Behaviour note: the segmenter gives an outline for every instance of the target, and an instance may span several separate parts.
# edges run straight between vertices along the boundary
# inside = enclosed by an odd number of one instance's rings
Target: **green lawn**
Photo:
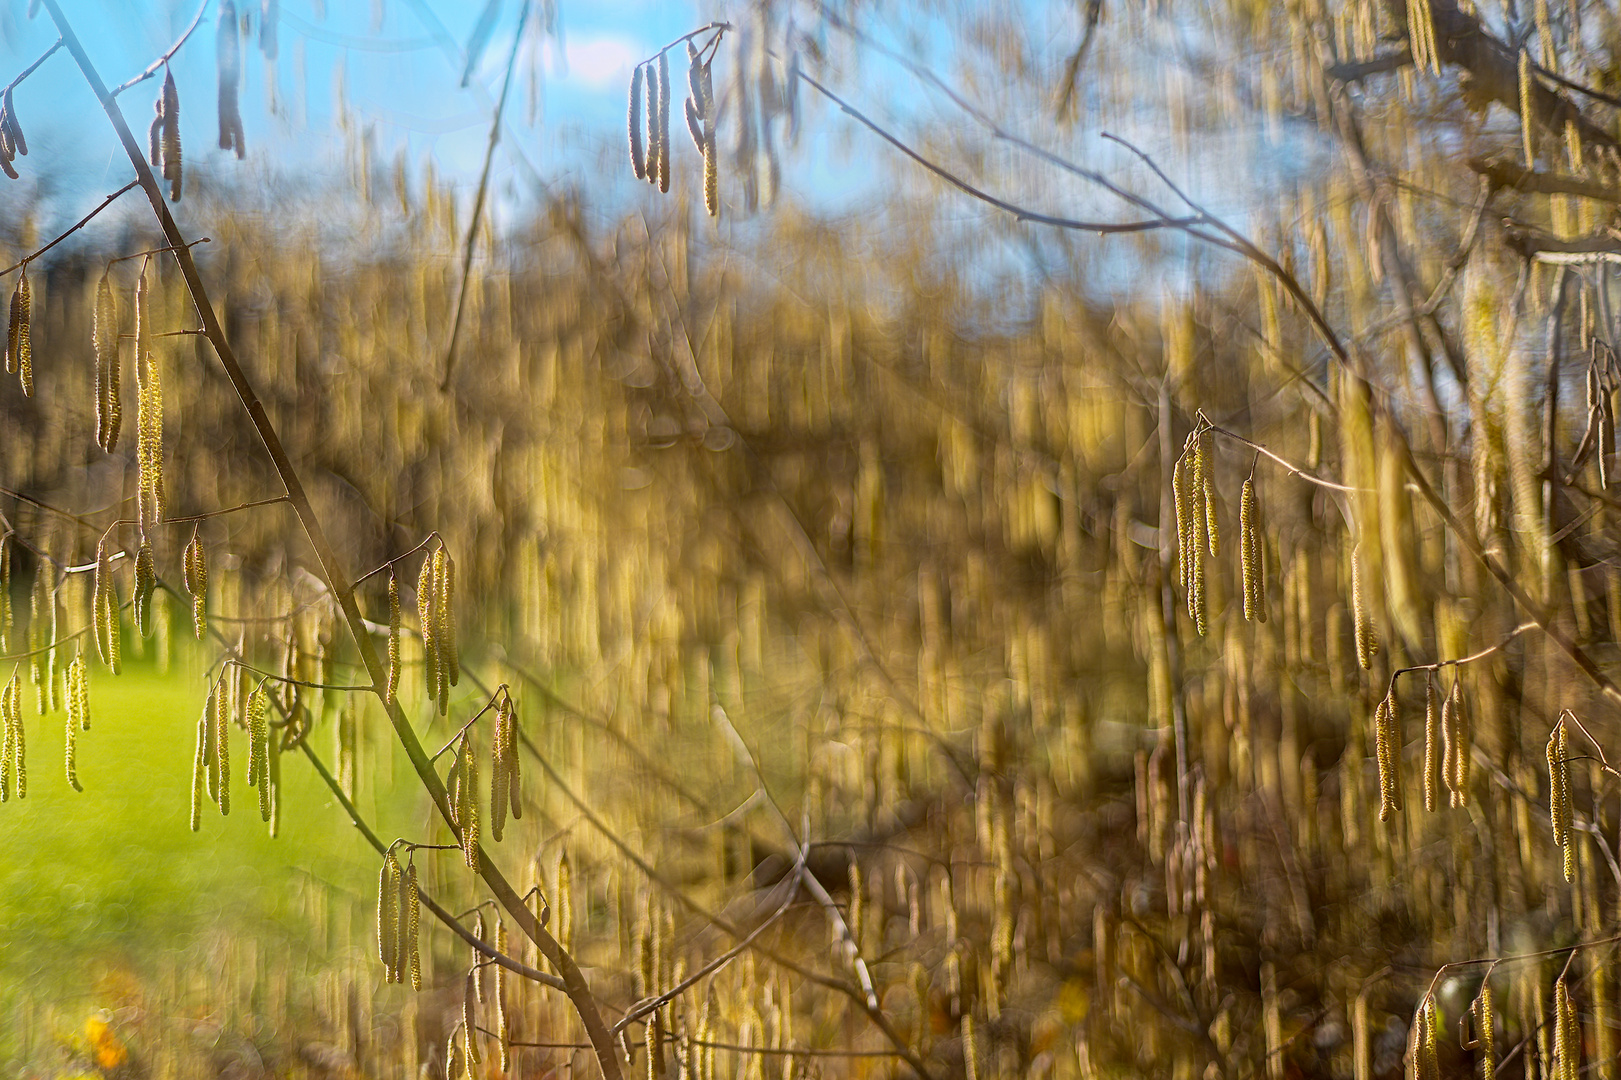
[[[16,1047],[16,1019],[54,1008],[69,1019],[105,1005],[109,975],[122,972],[138,981],[152,978],[167,965],[205,962],[211,951],[203,945],[243,927],[255,940],[299,939],[318,955],[329,943],[359,936],[357,909],[375,892],[377,860],[301,754],[284,758],[281,835],[272,840],[258,814],[255,792],[245,784],[246,742],[239,734],[233,745],[232,813],[224,819],[207,803],[198,834],[189,829],[189,794],[195,723],[204,703],[206,685],[197,675],[158,675],[147,665],[133,664],[116,678],[97,666],[91,677],[92,730],[80,734],[77,773],[85,791],[75,793],[64,780],[64,715],[34,713],[32,687],[25,687],[29,795],[0,806],[0,1042],[0,1062]],[[313,733],[311,745],[334,766],[331,725]],[[336,937],[310,924],[310,910],[330,911],[330,925],[342,928]],[[408,791],[400,793],[397,813],[411,805]],[[375,801],[363,792],[361,805],[370,814]]]

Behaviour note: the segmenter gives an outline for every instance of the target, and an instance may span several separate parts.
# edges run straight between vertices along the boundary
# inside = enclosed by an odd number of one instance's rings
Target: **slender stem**
[[[387,675],[336,553],[271,420],[229,343],[191,254],[144,155],[144,151],[61,10],[59,0],[42,0],[122,143],[173,252],[204,329],[234,389],[269,456],[315,554],[319,572],[339,606],[372,685],[423,786],[455,835],[461,837],[446,791],[400,705],[386,696]],[[622,1080],[616,1051],[591,991],[577,964],[525,906],[516,891],[487,856],[477,859],[480,875],[495,897],[563,978],[568,995],[587,1031],[605,1080]]]
[[[97,207],[71,227],[40,248],[26,256],[18,262],[0,271],[0,277],[24,267],[30,262],[36,259],[84,226],[103,210],[109,206],[121,196],[139,185],[139,180],[131,182],[108,196]]]
[[[154,76],[164,65],[168,63],[198,27],[207,8],[209,0],[203,0],[194,18],[176,42],[137,76],[133,77],[112,90],[109,95],[114,98],[126,90]]]
[[[471,274],[471,266],[480,222],[486,197],[494,153],[499,142],[503,115],[508,98],[519,49],[523,39],[523,32],[531,11],[531,2],[526,0],[520,14],[502,85],[502,90],[493,115],[483,166],[464,245],[461,282],[457,297],[450,337],[446,351],[445,368],[440,390],[448,390],[456,356],[456,351]]]
[[[27,67],[8,84],[4,88],[0,88],[0,93],[11,90],[24,81],[51,56],[64,45],[64,41],[59,37],[44,53]]]

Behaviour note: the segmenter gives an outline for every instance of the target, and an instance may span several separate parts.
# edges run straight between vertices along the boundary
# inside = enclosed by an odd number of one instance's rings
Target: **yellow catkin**
[[[1522,149],[1527,169],[1535,167],[1534,138],[1534,96],[1535,86],[1532,70],[1532,62],[1528,49],[1522,47],[1519,52],[1518,61],[1519,100],[1521,125]]]
[[[138,500],[139,520],[143,535],[154,530],[163,517],[164,490],[163,477],[163,411],[161,378],[157,358],[151,346],[151,319],[147,271],[144,263],[136,287],[135,316],[135,365],[138,393],[137,438],[137,463],[139,471]]]
[[[1495,1073],[1494,1056],[1494,1009],[1489,981],[1485,981],[1472,1005],[1474,1023],[1477,1042],[1476,1055],[1480,1080],[1494,1080]]]
[[[658,186],[661,193],[667,193],[670,186],[672,158],[669,131],[669,117],[671,93],[668,56],[667,52],[660,52],[658,59],[658,132],[659,144],[658,167]]]
[[[1426,681],[1425,700],[1425,727],[1423,792],[1425,811],[1433,813],[1438,809],[1443,763],[1443,739],[1439,700],[1433,678]]]
[[[9,711],[13,730],[11,740],[11,765],[16,797],[20,800],[27,797],[26,745],[25,732],[22,718],[21,685],[18,677],[15,673],[8,687],[9,697]]]
[[[476,985],[476,968],[468,972],[465,986],[462,1012],[465,1049],[468,1061],[473,1064],[478,1064],[481,1060],[476,1035],[475,1011]]]
[[[417,600],[419,620],[419,628],[423,641],[428,694],[432,700],[438,700],[440,668],[437,645],[435,638],[435,607],[436,589],[434,575],[434,555],[428,555],[423,559],[417,583]]]
[[[714,123],[710,120],[704,124],[702,149],[704,160],[704,171],[703,175],[705,204],[708,214],[712,217],[718,217],[719,212],[718,183],[719,162]]]
[[[93,621],[98,652],[104,665],[116,675],[121,670],[121,641],[120,608],[117,597],[113,568],[104,538],[98,546],[98,555],[93,588]]]
[[[447,549],[441,546],[435,555],[436,617],[435,634],[441,668],[440,695],[440,711],[442,715],[448,710],[448,688],[458,685],[460,676],[459,653],[454,612],[455,598],[455,564]]]
[[[196,833],[200,828],[202,802],[206,796],[206,780],[208,769],[208,727],[207,716],[199,718],[197,723],[191,793],[190,818],[190,829]]]
[[[1352,554],[1352,597],[1354,634],[1359,667],[1370,671],[1373,658],[1379,651],[1379,643],[1372,624],[1371,615],[1364,594],[1365,584],[1363,578],[1359,548],[1354,548]]]
[[[506,726],[506,744],[504,750],[506,756],[507,786],[510,813],[514,820],[520,820],[522,815],[521,794],[521,756],[518,751],[518,716],[515,703],[508,696],[506,700],[508,715]]]
[[[398,950],[399,912],[399,865],[391,852],[386,854],[380,872],[377,915],[377,934],[379,958],[385,969],[385,982],[397,982],[395,968]]]
[[[1264,542],[1261,534],[1259,509],[1254,478],[1248,477],[1241,490],[1240,527],[1241,564],[1245,620],[1255,622],[1265,622],[1267,618],[1264,561]]]
[[[1196,436],[1190,436],[1186,467],[1189,532],[1187,572],[1188,613],[1198,633],[1203,636],[1207,631],[1205,602],[1206,595],[1203,559],[1207,525],[1202,487],[1203,470],[1201,440]]]
[[[231,727],[227,705],[227,694],[223,676],[216,682],[210,700],[210,721],[214,730],[214,742],[217,759],[216,767],[219,776],[217,798],[218,805],[222,816],[228,816],[230,808],[229,732]]]
[[[259,808],[262,820],[269,821],[271,813],[268,740],[269,698],[262,684],[250,696],[247,703],[247,714],[249,737],[248,783],[258,789]]]
[[[10,532],[0,534],[0,653],[10,652],[13,624],[13,615],[10,591],[11,585],[11,543]]]
[[[1440,1080],[1438,1049],[1439,1022],[1437,1005],[1433,994],[1426,994],[1421,1007],[1422,1023],[1418,1048],[1420,1056],[1419,1074],[1422,1080]]]
[[[110,453],[115,450],[121,426],[120,347],[117,305],[109,271],[104,272],[98,284],[94,316],[93,341],[96,357],[97,439],[101,448]]]
[[[1204,519],[1208,551],[1211,558],[1219,557],[1221,548],[1217,504],[1217,496],[1214,479],[1214,457],[1211,434],[1207,431],[1200,435],[1201,444],[1199,457],[1200,467],[1199,485],[1204,507]]]
[[[161,123],[159,130],[163,175],[170,183],[170,201],[179,201],[181,197],[183,172],[182,151],[179,127],[179,108],[178,91],[172,73],[167,67],[159,104],[159,116]]]
[[[405,948],[410,983],[414,991],[420,992],[422,985],[422,970],[419,941],[420,927],[420,893],[417,869],[412,861],[405,871],[405,886],[406,908],[403,923],[406,943]]]
[[[490,835],[496,843],[502,840],[508,809],[508,790],[510,775],[507,750],[508,736],[507,729],[510,723],[510,699],[504,696],[496,708],[496,720],[492,742],[492,765],[490,795]]]
[[[153,608],[152,599],[156,584],[155,561],[150,543],[143,542],[138,549],[135,566],[135,585],[134,612],[137,629],[143,637],[151,637],[153,630]]]
[[[65,738],[65,773],[68,784],[76,791],[83,791],[76,774],[76,736],[80,730],[89,730],[90,722],[86,667],[82,656],[76,656],[68,667],[68,711]]]
[[[978,1041],[971,1013],[963,1013],[960,1024],[962,1048],[966,1080],[979,1080],[982,1074]]]
[[[510,1040],[505,1003],[506,971],[500,964],[493,964],[493,999],[499,1048],[501,1073],[510,1074]],[[508,955],[508,940],[506,928],[503,921],[497,916],[495,931],[495,950],[503,956]]]
[[[658,180],[658,163],[660,155],[658,110],[659,104],[658,69],[650,62],[642,66],[645,72],[645,91],[647,154],[645,179],[656,188]]]
[[[462,738],[460,783],[459,787],[460,797],[457,809],[457,823],[466,866],[476,874],[478,870],[479,818],[477,771],[477,760],[470,732]]]
[[[1178,545],[1177,584],[1185,589],[1190,579],[1189,566],[1191,555],[1191,516],[1189,504],[1187,477],[1190,471],[1186,453],[1173,465],[1172,485],[1175,519]]]
[[[1562,851],[1564,877],[1567,882],[1573,882],[1575,875],[1574,841],[1571,828],[1572,814],[1569,786],[1568,741],[1564,721],[1562,716],[1556,723],[1550,735],[1546,750],[1550,781],[1549,789],[1550,813],[1554,842]]]
[[[629,151],[634,173],[637,179],[645,179],[647,174],[645,154],[643,144],[642,115],[643,97],[644,65],[638,65],[634,70],[630,88],[627,126],[629,139]]]
[[[31,339],[31,291],[25,266],[13,291],[10,304],[10,318],[6,351],[7,371],[18,375],[22,391],[26,397],[33,394],[33,377]]]
[[[1400,753],[1401,747],[1399,705],[1393,690],[1377,705],[1374,721],[1380,790],[1380,822],[1386,822],[1401,809],[1400,790]]]
[[[482,966],[485,959],[484,951],[474,946],[471,950],[470,971],[475,974],[474,991],[478,1003],[483,1004],[486,996],[485,988],[486,984],[485,968]],[[473,935],[480,944],[487,945],[489,941],[488,926],[482,907],[474,910],[474,926]]]
[[[11,700],[11,686],[9,684],[0,691],[0,804],[9,801],[11,791],[14,727],[10,704]],[[16,681],[15,674],[12,681]]]
[[[192,597],[194,629],[196,638],[201,641],[206,633],[206,598],[208,586],[208,572],[206,551],[201,542],[199,533],[195,531],[184,553],[184,585]]]
[[[1581,1038],[1580,1026],[1575,1007],[1570,995],[1566,979],[1562,977],[1556,981],[1554,991],[1554,1076],[1560,1080],[1575,1080],[1579,1073]]]
[[[389,622],[389,634],[387,651],[388,663],[386,701],[391,704],[395,701],[399,683],[401,664],[401,639],[402,619],[400,598],[397,578],[391,566],[388,584]]]
[[[448,1037],[445,1049],[445,1080],[459,1080],[465,1070],[462,1058],[461,1046],[462,1042],[460,1025],[456,1026]]]
[[[1442,709],[1442,733],[1445,744],[1444,759],[1444,773],[1452,807],[1467,806],[1470,760],[1470,745],[1467,716],[1464,709],[1460,681],[1455,678]]]

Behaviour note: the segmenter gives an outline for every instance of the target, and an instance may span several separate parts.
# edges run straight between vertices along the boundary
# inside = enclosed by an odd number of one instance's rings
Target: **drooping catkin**
[[[119,673],[121,665],[120,607],[117,598],[111,558],[107,550],[107,542],[104,536],[97,547],[97,564],[94,576],[92,600],[93,625],[98,653],[103,664],[115,674]]]
[[[1440,1080],[1440,1071],[1438,1055],[1439,1018],[1434,994],[1426,994],[1419,1011],[1420,1019],[1416,1048],[1418,1061],[1418,1075],[1421,1080]]]
[[[656,188],[658,180],[658,163],[662,148],[659,141],[659,82],[658,70],[651,61],[643,65],[645,73],[645,92],[647,155],[645,179]]]
[[[502,1074],[510,1073],[510,1040],[505,1002],[506,971],[503,965],[493,963],[493,998]],[[497,915],[496,922],[494,946],[497,952],[504,956],[508,954],[508,938],[504,921]]]
[[[1423,787],[1424,804],[1426,812],[1434,813],[1438,808],[1443,762],[1443,737],[1438,696],[1433,677],[1426,680],[1425,699],[1425,729]]]
[[[249,738],[248,783],[258,789],[259,808],[262,820],[269,821],[271,811],[269,770],[268,725],[270,702],[262,683],[254,689],[247,702],[247,722]]]
[[[1352,588],[1353,622],[1357,657],[1359,665],[1363,670],[1371,670],[1373,657],[1379,652],[1379,643],[1372,624],[1371,613],[1365,599],[1360,544],[1352,550]]]
[[[222,0],[217,44],[219,149],[234,150],[238,159],[245,157],[245,141],[238,99],[238,87],[240,79],[240,44],[233,0]]]
[[[1207,428],[1199,437],[1200,441],[1199,462],[1200,466],[1199,485],[1203,503],[1207,546],[1211,559],[1220,556],[1220,537],[1217,510],[1217,496],[1214,479],[1213,437]]]
[[[377,916],[378,957],[385,970],[385,982],[398,982],[396,967],[398,952],[399,930],[399,883],[400,867],[391,850],[385,856],[380,873]]]
[[[1190,579],[1189,566],[1191,556],[1191,519],[1188,478],[1190,471],[1188,457],[1185,452],[1173,465],[1172,486],[1178,547],[1177,584],[1185,589]]]
[[[460,769],[456,810],[456,823],[466,866],[476,874],[478,870],[479,814],[477,772],[477,760],[471,733],[463,735],[460,753]]]
[[[26,798],[27,791],[26,762],[26,742],[22,716],[22,697],[20,673],[14,669],[13,675],[0,694],[0,718],[3,722],[5,737],[4,753],[0,755],[0,789],[6,788],[8,780],[18,799]]]
[[[465,1049],[468,1062],[477,1065],[481,1060],[476,1037],[475,1008],[477,973],[480,969],[477,965],[467,973],[462,1012]]]
[[[1400,790],[1400,770],[1401,732],[1398,700],[1393,688],[1376,708],[1374,721],[1380,790],[1380,822],[1386,822],[1401,809]]]
[[[165,78],[157,107],[158,118],[154,125],[161,154],[162,175],[170,184],[170,201],[177,202],[181,199],[183,170],[181,142],[179,128],[179,107],[178,90],[171,71],[166,65]],[[234,33],[234,17],[232,23]]]
[[[152,599],[156,586],[155,563],[150,543],[143,540],[138,550],[135,565],[135,582],[134,613],[137,629],[143,637],[151,637],[153,629],[152,612],[153,608]]]
[[[405,938],[405,962],[409,970],[409,980],[413,991],[421,992],[422,985],[422,970],[419,941],[420,925],[420,893],[417,869],[412,860],[406,868],[404,892],[406,907],[402,921]]]
[[[1244,616],[1247,621],[1264,623],[1267,619],[1265,581],[1264,541],[1262,536],[1259,505],[1253,476],[1246,479],[1241,492],[1240,535],[1242,580],[1244,599]]]
[[[1550,813],[1554,842],[1562,851],[1564,877],[1567,882],[1573,882],[1575,877],[1575,850],[1571,827],[1572,813],[1569,785],[1568,739],[1562,714],[1550,734],[1546,749],[1550,781],[1549,787]]]
[[[1558,1080],[1576,1080],[1579,1074],[1581,1043],[1581,1033],[1579,1020],[1565,977],[1561,976],[1554,985],[1554,1077]]]
[[[224,675],[215,682],[210,699],[210,721],[214,730],[214,743],[217,760],[215,767],[218,775],[217,803],[222,816],[228,816],[230,807],[229,732],[231,728]]]
[[[659,149],[658,162],[658,186],[661,193],[667,193],[670,185],[672,157],[669,131],[670,127],[669,120],[671,92],[668,53],[660,52],[658,59],[659,95],[658,100]]]
[[[195,531],[184,553],[184,585],[192,597],[194,630],[198,640],[202,640],[206,633],[206,597],[208,585],[208,572],[206,552],[200,540],[200,532]]]
[[[510,698],[504,695],[496,708],[496,720],[492,741],[492,765],[490,795],[490,835],[496,843],[502,840],[508,809],[509,797],[508,790],[510,775],[506,750],[508,739],[507,729],[511,722],[510,707]]]
[[[645,179],[647,174],[646,159],[643,144],[642,116],[643,100],[642,96],[645,65],[638,65],[633,72],[629,96],[628,121],[629,151],[634,173],[637,179]]]
[[[1452,807],[1467,806],[1470,762],[1470,741],[1467,716],[1462,698],[1461,681],[1455,677],[1442,711],[1441,729],[1444,742],[1444,773]]]
[[[389,634],[387,650],[388,662],[387,684],[385,700],[390,704],[395,701],[399,683],[401,664],[401,641],[402,615],[397,577],[391,565],[388,583],[389,623]]]
[[[441,669],[440,692],[440,711],[442,716],[448,709],[448,689],[458,684],[460,676],[459,653],[454,611],[455,597],[455,562],[442,544],[435,555],[434,574],[437,593],[435,635]]]
[[[430,554],[423,559],[417,584],[417,601],[420,632],[423,642],[428,694],[431,700],[436,702],[439,696],[440,673],[441,669],[435,633],[435,603],[437,592],[434,575],[434,556]]]
[[[1533,107],[1536,86],[1532,72],[1532,63],[1528,48],[1521,47],[1518,57],[1518,76],[1522,147],[1526,168],[1535,169],[1534,129]]]
[[[13,626],[13,615],[10,591],[11,585],[11,533],[7,532],[0,535],[0,653],[9,652],[11,647],[11,637]]]
[[[6,354],[7,371],[18,375],[22,391],[25,396],[31,396],[33,392],[33,376],[31,338],[31,290],[25,265],[10,300],[10,316]]]
[[[79,731],[88,731],[90,726],[87,671],[82,655],[77,655],[70,664],[67,671],[68,689],[68,710],[65,740],[65,773],[68,784],[76,791],[83,791],[76,774],[76,736]]]
[[[110,454],[116,447],[121,426],[120,347],[116,297],[111,284],[110,269],[104,272],[98,284],[94,316],[93,342],[96,356],[97,437],[99,446]]]
[[[208,739],[209,724],[206,714],[197,721],[191,793],[190,816],[190,829],[194,832],[199,831],[200,827],[202,802],[206,796],[206,780],[209,766]]]
[[[1494,1080],[1495,1073],[1494,1056],[1494,1010],[1489,979],[1483,982],[1479,993],[1472,1003],[1473,1018],[1477,1042],[1476,1055],[1480,1080]]]
[[[702,149],[704,160],[704,193],[706,210],[711,217],[718,217],[719,210],[718,191],[718,155],[714,121],[710,119],[704,123]]]
[[[163,517],[164,492],[163,475],[163,404],[161,378],[157,358],[151,347],[151,317],[146,268],[144,264],[137,282],[135,310],[136,370],[138,389],[137,444],[137,460],[139,471],[139,495],[138,502],[140,525],[143,536],[154,530]]]

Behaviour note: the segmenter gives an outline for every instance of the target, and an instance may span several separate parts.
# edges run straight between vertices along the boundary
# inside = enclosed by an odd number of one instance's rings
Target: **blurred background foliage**
[[[1244,4],[771,5],[694,14],[733,22],[720,47],[721,218],[704,215],[699,158],[679,149],[671,195],[634,186],[616,125],[583,146],[581,180],[511,190],[470,224],[476,170],[380,152],[362,123],[343,124],[342,173],[301,182],[293,150],[270,168],[193,158],[181,211],[214,303],[353,578],[394,561],[409,613],[421,542],[436,532],[457,561],[465,677],[445,718],[431,707],[411,635],[402,693],[424,744],[439,748],[506,683],[525,734],[525,814],[489,852],[516,884],[539,887],[610,1020],[761,932],[749,949],[668,1005],[659,1053],[629,1024],[630,1068],[674,1075],[1217,1076],[1615,1075],[1617,820],[1611,769],[1621,600],[1611,478],[1616,397],[1614,13],[1597,4]],[[56,774],[63,714],[27,712],[31,792],[0,809],[0,1062],[17,1075],[440,1075],[460,1010],[469,950],[428,923],[423,992],[384,985],[371,936],[377,863],[316,771],[288,757],[279,838],[266,839],[239,785],[237,812],[186,835],[186,765],[217,647],[191,645],[181,592],[123,676],[92,664],[94,728],[80,736],[82,796]],[[134,504],[135,442],[96,448],[91,309],[108,260],[159,244],[144,208],[121,204],[31,266],[35,394],[0,383],[16,660],[42,566],[69,636],[85,628],[98,537]],[[204,519],[214,629],[259,668],[340,686],[366,681],[290,510],[276,504]],[[160,337],[169,516],[204,514],[279,495],[277,479],[203,337]],[[447,843],[375,703],[336,688],[285,696],[308,720],[306,743],[384,840]],[[565,998],[516,980],[507,990],[513,1074],[593,1069]],[[32,252],[89,207],[27,184],[0,190],[0,263]],[[1203,445],[1220,544],[1180,544],[1173,480],[1191,445]],[[851,928],[874,998],[816,902],[777,886],[797,839]],[[1457,680],[1467,720],[1450,737],[1470,767],[1438,789],[1439,736],[1419,720],[1430,676],[1443,697]],[[1569,869],[1550,824],[1548,734],[1567,708],[1573,819]],[[483,900],[456,852],[417,852],[425,888],[456,913]],[[196,317],[172,262],[149,269],[159,332],[190,330]],[[790,75],[796,66],[940,168],[926,173]],[[1029,212],[1134,228],[1118,236],[1018,219],[950,185],[952,177]],[[156,530],[157,574],[178,591],[188,522]],[[1246,621],[1240,560],[1259,545],[1269,619]],[[474,253],[455,370],[444,362],[468,242]],[[1494,1045],[1466,1020],[1487,973],[1497,1000]],[[366,617],[387,632],[386,571],[359,586]],[[126,333],[138,261],[110,264]],[[1373,715],[1387,693],[1405,709],[1382,751]],[[1435,1003],[1433,1058],[1410,1028],[1427,998]],[[1261,519],[1240,530],[1240,487],[1254,477]],[[852,149],[843,180],[819,152],[835,137]],[[1196,563],[1203,583],[1202,633],[1186,597]],[[183,100],[209,101],[207,64]],[[49,149],[16,162],[49,177]],[[1358,632],[1383,647],[1359,666]]]

